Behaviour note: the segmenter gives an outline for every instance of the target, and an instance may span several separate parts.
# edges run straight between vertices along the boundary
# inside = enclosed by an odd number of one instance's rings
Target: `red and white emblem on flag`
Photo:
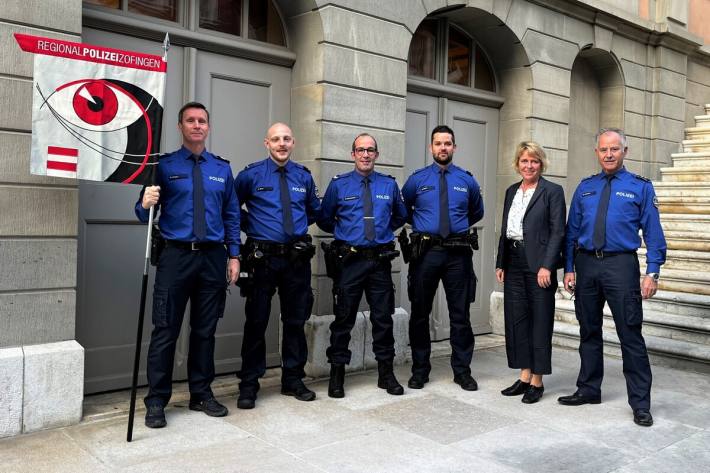
[[[52,146],[49,146],[47,150],[46,171],[46,176],[60,177],[75,178],[77,177],[78,155],[78,149]]]

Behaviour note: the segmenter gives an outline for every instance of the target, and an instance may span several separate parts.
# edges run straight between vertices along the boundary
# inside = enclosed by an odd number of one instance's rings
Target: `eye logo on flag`
[[[84,44],[20,34],[14,34],[22,50],[35,53],[31,169],[32,174],[76,178],[89,180],[141,184],[150,183],[159,152],[167,63],[159,56],[125,51]]]

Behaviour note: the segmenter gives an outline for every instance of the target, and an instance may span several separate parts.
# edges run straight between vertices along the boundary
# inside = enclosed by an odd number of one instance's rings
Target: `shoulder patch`
[[[230,163],[230,161],[217,155],[214,155],[214,157],[228,164]]]
[[[638,179],[642,180],[646,182],[651,182],[651,180],[643,176],[636,174],[634,174],[632,173],[633,176]]]

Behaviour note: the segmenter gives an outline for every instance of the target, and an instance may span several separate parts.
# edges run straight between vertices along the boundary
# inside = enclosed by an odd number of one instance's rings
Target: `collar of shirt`
[[[183,145],[176,153],[178,156],[184,159],[191,159],[191,157],[194,153],[188,149]],[[202,153],[200,155],[200,161],[205,161],[207,156],[210,156],[210,154],[205,148]]]
[[[270,156],[266,158],[267,170],[268,173],[276,173],[280,167]],[[284,166],[288,174],[291,170],[296,165],[289,159]]]

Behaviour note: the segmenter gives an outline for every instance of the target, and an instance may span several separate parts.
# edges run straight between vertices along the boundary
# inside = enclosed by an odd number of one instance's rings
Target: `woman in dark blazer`
[[[544,391],[542,376],[551,373],[551,351],[557,281],[556,272],[562,265],[561,251],[564,239],[566,210],[564,192],[561,186],[541,177],[548,163],[544,148],[532,141],[518,144],[512,167],[523,177],[521,181],[510,186],[506,192],[496,266],[496,279],[504,285],[504,311],[506,350],[509,367],[520,369],[520,377],[514,384],[503,390],[502,394],[508,396],[523,395],[522,402],[530,404],[539,401]]]

